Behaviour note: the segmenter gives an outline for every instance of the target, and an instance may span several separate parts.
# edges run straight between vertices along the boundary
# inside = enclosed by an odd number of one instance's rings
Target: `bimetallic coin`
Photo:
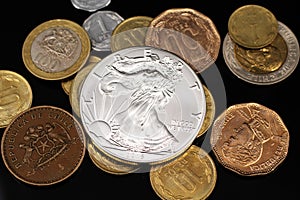
[[[98,51],[110,51],[111,49],[111,36],[113,31],[118,24],[124,20],[119,14],[113,11],[105,11],[101,10],[91,14],[83,23],[83,27],[87,32],[91,41],[92,45],[92,49]]]
[[[236,44],[234,48],[236,59],[239,62],[240,66],[244,67],[246,70],[255,73],[267,73],[272,72],[277,70],[282,66],[286,59],[288,51],[288,49],[285,41],[279,33],[276,37],[271,44],[261,48],[257,49],[253,49],[245,48],[241,46]]]
[[[23,61],[27,69],[34,75],[42,79],[51,80],[59,80],[69,77],[77,72],[85,63],[88,59],[91,47],[90,46],[90,40],[86,31],[78,24],[69,20],[61,19],[55,19],[42,23],[30,32],[26,38],[23,45],[22,54]]]
[[[154,167],[151,168],[150,175],[150,181],[153,189],[156,193],[161,199],[169,200],[180,199],[204,199],[208,198],[214,189],[216,184],[217,177],[217,173],[216,168],[214,162],[207,152],[200,148],[194,145],[192,145],[185,153],[167,164]]]
[[[208,88],[204,85],[203,86],[204,92],[206,100],[206,112],[203,124],[199,132],[198,133],[197,137],[199,137],[203,135],[210,127],[212,124],[214,120],[215,114],[215,103],[214,98]]]
[[[95,146],[92,142],[88,142],[88,148],[89,156],[93,163],[101,170],[110,174],[118,175],[122,175],[131,173],[135,172],[139,170],[139,166],[135,164],[135,165],[131,163],[127,163],[111,156],[106,154]]]
[[[283,162],[287,155],[289,146],[289,131],[280,117],[276,112],[262,105],[255,103],[241,103],[229,107],[216,119],[212,127],[211,140],[212,149],[219,162],[225,167],[241,175],[250,176],[267,174],[273,171]]]
[[[111,42],[111,48],[112,52],[129,47],[138,46],[145,46],[145,36],[149,25],[153,18],[146,16],[133,16],[135,17],[128,18],[118,24],[115,28],[112,33]]]
[[[109,5],[111,1],[112,0],[71,0],[72,5],[76,8],[81,10],[90,11],[88,12],[93,12],[97,10],[101,9]]]
[[[228,23],[228,31],[229,35],[234,42],[244,47],[249,48],[261,48],[266,46],[270,44],[275,38],[278,32],[278,23],[276,18],[271,11],[261,6],[257,5],[246,5],[239,8],[233,12],[229,18]]]
[[[279,30],[278,34],[280,34],[284,40],[287,46],[287,55],[285,60],[282,64],[281,67],[274,71],[267,73],[255,73],[246,69],[245,67],[241,66],[240,62],[236,58],[234,47],[235,49],[235,43],[233,42],[228,34],[225,36],[223,44],[223,56],[226,63],[230,70],[239,78],[245,81],[253,84],[262,85],[267,85],[274,84],[283,80],[290,76],[297,66],[299,61],[299,45],[298,41],[296,37],[290,29],[282,23],[278,22],[279,26]]]
[[[6,70],[0,70],[0,128],[6,127],[16,115],[25,110],[31,107],[33,98],[32,90],[30,85],[26,79],[22,76],[14,71]]]
[[[89,72],[95,67],[96,63],[90,63],[90,64],[81,69],[76,75],[72,83],[70,91],[69,100],[73,111],[77,117],[80,117],[80,105],[79,101],[81,88],[84,81]]]
[[[185,61],[176,55],[170,52],[152,47],[146,47],[131,47],[114,52],[103,59],[90,71],[83,84],[80,95],[80,114],[83,126],[93,142],[97,147],[108,154],[123,160],[136,163],[149,164],[163,162],[171,159],[179,155],[189,147],[196,137],[203,123],[206,110],[206,105],[205,96],[202,85],[198,77]]]
[[[85,155],[85,136],[81,125],[73,116],[63,109],[51,106],[37,106],[26,110],[19,114],[10,124],[6,129],[2,137],[1,150],[3,160],[8,170],[18,179],[29,184],[39,186],[53,185],[66,179],[72,175],[79,167]]]
[[[188,8],[175,8],[164,11],[153,19],[150,24],[146,35],[145,42],[146,46],[151,46],[163,49],[174,53],[184,59],[192,68],[196,73],[200,73],[213,64],[216,60],[218,56],[221,42],[220,36],[216,27],[210,18],[206,16],[202,13],[196,10]]]

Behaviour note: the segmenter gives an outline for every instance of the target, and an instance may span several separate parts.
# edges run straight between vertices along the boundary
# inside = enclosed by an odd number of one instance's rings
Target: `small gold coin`
[[[216,184],[217,177],[217,173],[215,165],[209,154],[199,147],[194,145],[192,145],[186,152],[174,160],[164,165],[159,165],[151,168],[150,173],[150,178],[151,184],[153,189],[156,193],[161,199],[169,200],[180,199],[206,199],[212,192]]]
[[[287,155],[289,144],[289,131],[280,117],[276,112],[262,105],[255,103],[241,103],[229,107],[216,119],[212,127],[211,138],[211,143],[212,149],[219,162],[225,167],[241,175],[250,176],[267,174],[273,171],[283,162]]]
[[[89,156],[92,161],[97,167],[105,172],[116,175],[122,175],[131,173],[136,171],[140,168],[138,167],[140,166],[127,163],[109,155],[102,151],[93,144],[93,142],[89,141],[88,146],[88,148]]]
[[[73,76],[75,75],[72,76],[62,80],[61,85],[65,93],[68,95],[70,94],[70,92],[71,86],[74,78]]]
[[[126,19],[118,24],[115,28],[112,33],[111,44],[111,49],[113,52],[124,48],[135,46],[144,46],[145,44],[145,36],[147,31],[147,27],[148,27],[153,18],[146,16],[136,16]]]
[[[29,33],[24,42],[22,50],[22,55],[23,61],[27,69],[34,75],[42,79],[51,80],[60,80],[69,77],[77,72],[85,63],[89,57],[91,46],[89,37],[86,31],[79,25],[73,21],[61,19],[55,19],[43,23],[38,26]]]
[[[262,6],[256,5],[246,5],[237,9],[233,12],[229,18],[228,23],[228,31],[230,36],[234,42],[244,47],[249,48],[261,48],[266,46],[272,43],[276,36],[278,32],[278,23],[276,18],[271,11]]]
[[[202,126],[199,132],[198,133],[197,137],[199,137],[203,135],[209,128],[212,124],[214,120],[215,114],[215,102],[213,97],[211,93],[208,88],[204,85],[203,86],[204,92],[206,100],[206,111],[204,121]]]
[[[267,73],[273,72],[277,70],[282,66],[285,61],[287,57],[288,52],[288,48],[286,43],[283,38],[279,33],[276,37],[271,44],[261,48],[257,49],[253,49],[245,48],[239,45],[235,44],[234,53],[235,51],[236,58],[240,65],[250,72],[262,74]]]
[[[17,73],[9,70],[0,70],[0,128],[6,127],[16,115],[25,110],[31,107],[33,96],[31,87],[27,80],[24,77]]]

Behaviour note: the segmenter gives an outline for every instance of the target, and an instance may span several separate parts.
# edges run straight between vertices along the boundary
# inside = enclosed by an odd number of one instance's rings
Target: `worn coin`
[[[152,47],[131,47],[120,50],[109,55],[103,59],[90,71],[83,84],[80,95],[80,116],[84,127],[87,133],[96,146],[108,154],[126,161],[147,164],[166,161],[179,155],[189,147],[196,137],[203,123],[206,110],[206,105],[205,96],[201,82],[199,78],[186,62],[176,55],[170,52]]]
[[[214,189],[216,184],[217,177],[217,173],[216,168],[214,162],[207,152],[199,147],[194,145],[192,145],[186,152],[174,160],[168,163],[163,165],[159,165],[151,168],[150,175],[150,181],[153,189],[156,193],[161,199],[169,200],[180,199],[204,199],[208,198]]]
[[[284,40],[287,46],[287,52],[286,59],[278,69],[274,71],[266,73],[255,73],[246,69],[248,67],[243,67],[236,57],[235,50],[235,43],[233,42],[228,34],[225,36],[223,44],[223,56],[226,63],[230,70],[239,78],[245,81],[253,84],[262,85],[267,85],[274,84],[283,80],[290,76],[297,66],[299,61],[299,45],[298,41],[296,37],[293,33],[287,26],[280,22],[278,22],[279,26],[278,34],[280,34]],[[262,52],[260,52],[260,57],[263,55],[265,62],[263,62],[255,57],[250,61],[254,62],[257,66],[270,62],[274,62],[275,60],[282,59],[284,55],[277,57],[282,50],[277,49],[273,46],[275,48],[269,47],[265,47],[266,49],[271,48],[271,52],[265,54]],[[250,60],[250,57],[245,58]],[[282,62],[281,60],[277,62]],[[262,68],[262,66],[259,67]]]
[[[258,5],[246,5],[237,9],[233,12],[229,18],[228,23],[228,31],[229,35],[234,42],[244,47],[251,48],[261,48],[266,46],[270,44],[275,38],[278,32],[278,23],[276,18],[272,12],[266,8]]]
[[[76,8],[81,10],[90,11],[88,12],[93,12],[97,10],[101,9],[109,5],[111,1],[112,0],[71,0],[72,5]]]
[[[111,42],[111,48],[112,52],[114,52],[121,49],[134,46],[145,46],[145,36],[149,25],[153,18],[152,17],[144,16],[135,16],[126,19],[118,24],[115,28],[112,33]]]
[[[118,158],[113,157],[110,155],[108,155],[100,149],[99,149],[90,141],[88,144],[88,148],[89,156],[93,163],[101,170],[110,174],[118,175],[122,175],[131,173],[135,172],[139,170],[139,166],[136,164],[124,162],[123,160],[119,160]]]
[[[79,167],[85,155],[85,136],[80,123],[70,114],[66,111],[60,108],[51,106],[37,106],[26,110],[16,116],[6,129],[2,137],[1,150],[3,160],[8,170],[18,179],[29,184],[39,186],[51,185],[62,181],[71,176]]]
[[[89,57],[91,47],[90,46],[90,40],[86,31],[79,25],[73,21],[62,19],[53,19],[55,20],[50,20],[43,23],[34,28],[25,39],[22,50],[22,55],[23,61],[27,69],[34,75],[42,79],[51,80],[59,80],[69,77],[77,72],[82,67]]]
[[[6,127],[16,115],[25,110],[31,107],[33,98],[32,90],[30,85],[26,79],[21,75],[13,71],[7,70],[0,70],[0,128]]]
[[[175,8],[166,10],[154,18],[151,22],[148,29],[145,40],[146,45],[155,47],[167,50],[176,54],[186,61],[196,73],[200,73],[213,64],[218,57],[221,41],[219,33],[215,25],[211,19],[199,11],[189,8]]]
[[[204,92],[206,100],[206,112],[203,124],[199,132],[198,133],[197,137],[201,137],[210,127],[212,124],[214,120],[215,114],[215,103],[214,98],[208,88],[204,85],[203,86]]]
[[[106,10],[100,10],[96,12],[91,14],[87,19],[85,19],[82,26],[87,32],[91,41],[92,47],[93,50],[98,51],[110,51],[111,49],[111,36],[113,31],[118,24],[124,20],[124,18],[120,16],[117,12]]]
[[[241,175],[251,176],[268,174],[273,171],[283,162],[287,155],[289,146],[289,132],[280,116],[273,110],[257,103],[241,103],[229,107],[216,119],[212,127],[211,140],[212,149],[219,162],[225,167]]]

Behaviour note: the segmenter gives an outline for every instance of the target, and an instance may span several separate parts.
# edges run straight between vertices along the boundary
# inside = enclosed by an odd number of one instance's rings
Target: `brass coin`
[[[156,16],[151,22],[148,29],[145,40],[146,45],[163,49],[174,53],[190,64],[191,68],[197,73],[200,73],[213,64],[217,59],[219,52],[221,41],[219,33],[215,25],[211,19],[199,11],[189,8],[176,8],[172,9],[169,9]]]
[[[85,30],[79,25],[73,21],[61,19],[55,19],[43,23],[39,25],[29,33],[24,42],[22,50],[22,55],[23,61],[27,69],[34,75],[42,79],[51,80],[60,80],[69,77],[77,72],[86,62],[89,56],[91,48],[89,36]]]
[[[278,23],[276,18],[271,11],[262,6],[256,5],[246,5],[237,9],[233,12],[229,18],[228,23],[228,31],[230,36],[234,42],[244,47],[249,48],[261,48],[266,46],[270,44],[275,38],[278,32]]]
[[[288,52],[288,48],[286,43],[283,38],[280,34],[277,34],[276,38],[274,39],[272,43],[264,47],[257,49],[253,49],[245,48],[239,45],[235,44],[234,53],[235,51],[236,58],[240,65],[250,72],[261,74],[272,72],[276,71],[277,70],[282,66],[285,61],[287,57]]]
[[[218,160],[223,166],[241,175],[250,176],[267,174],[273,171],[283,162],[287,155],[289,144],[289,133],[287,128],[278,114],[274,111],[262,105],[255,103],[241,103],[229,107],[216,119],[212,127],[211,140],[212,149]]]
[[[208,88],[204,85],[203,86],[204,92],[206,100],[206,111],[204,121],[200,130],[198,133],[197,137],[199,137],[203,135],[210,127],[212,124],[214,120],[215,114],[215,102],[213,97],[211,93]]]
[[[0,70],[0,128],[6,127],[16,115],[25,110],[31,107],[32,103],[33,96],[31,87],[27,80],[24,77],[17,73],[9,70]]]
[[[19,114],[10,124],[6,129],[2,137],[1,146],[1,152],[3,160],[8,170],[18,179],[28,184],[39,186],[51,185],[63,181],[72,175],[79,167],[85,155],[85,136],[81,125],[73,116],[63,109],[51,106],[37,106],[26,110]]]
[[[126,19],[118,24],[115,28],[112,33],[111,42],[111,49],[113,52],[124,48],[135,46],[144,46],[145,44],[145,37],[147,30],[148,27],[153,18],[146,16],[135,16],[127,19]]]
[[[62,80],[61,84],[62,88],[67,95],[71,94],[70,93],[71,86],[74,78],[72,75],[71,77],[69,77],[65,79]]]
[[[81,88],[84,81],[86,77],[93,68],[97,63],[91,63],[81,69],[76,75],[72,83],[70,90],[69,100],[73,111],[77,117],[80,117],[80,105],[79,100]]]
[[[123,175],[131,173],[136,171],[140,169],[138,165],[134,165],[130,163],[126,163],[125,161],[122,161],[117,158],[111,156],[102,151],[98,148],[90,141],[88,144],[88,148],[89,156],[94,164],[101,170],[110,174],[119,175]]]
[[[216,184],[217,177],[217,173],[215,165],[209,154],[199,147],[194,145],[192,145],[185,153],[169,163],[168,164],[156,166],[151,168],[150,173],[150,178],[151,184],[153,189],[156,193],[161,199],[169,200],[180,199],[205,199],[210,196]]]

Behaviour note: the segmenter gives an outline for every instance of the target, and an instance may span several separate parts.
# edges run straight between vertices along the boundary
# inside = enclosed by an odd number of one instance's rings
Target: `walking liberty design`
[[[100,109],[104,110],[106,105],[110,105],[110,109],[100,113],[101,117],[95,117],[90,123],[90,131],[98,137],[111,144],[118,150],[145,153],[163,154],[169,152],[174,152],[173,147],[178,141],[173,134],[169,131],[167,126],[160,117],[162,113],[166,112],[164,109],[174,95],[176,83],[183,79],[182,64],[180,61],[175,61],[167,56],[160,58],[149,50],[145,50],[143,56],[135,57],[130,57],[115,55],[115,62],[105,67],[107,69],[100,79],[99,84],[94,91],[93,95],[90,100],[96,104],[101,104]],[[86,108],[91,110],[89,104],[85,104]]]

